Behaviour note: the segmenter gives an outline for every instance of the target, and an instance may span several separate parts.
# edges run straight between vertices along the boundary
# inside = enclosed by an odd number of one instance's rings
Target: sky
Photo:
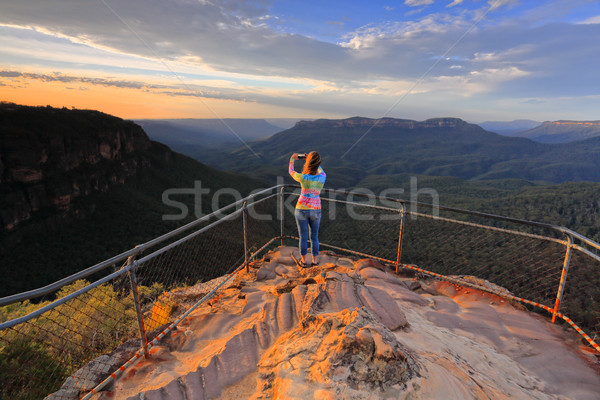
[[[22,104],[98,110],[124,118],[298,118],[393,117],[420,120],[436,117],[459,117],[471,122],[528,119],[540,121],[566,119],[600,121],[600,1],[579,0],[401,0],[395,1],[197,0],[5,0],[0,3],[0,100]]]

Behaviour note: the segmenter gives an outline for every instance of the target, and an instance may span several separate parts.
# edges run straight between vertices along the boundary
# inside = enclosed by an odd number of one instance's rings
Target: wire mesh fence
[[[46,307],[46,311],[34,317],[0,329],[0,399],[39,399],[51,393],[50,399],[75,399],[90,392],[102,380],[143,348],[140,330],[140,319],[148,342],[159,337],[166,327],[179,320],[217,287],[252,254],[279,245],[285,237],[298,235],[293,209],[299,193],[279,195],[281,187],[275,187],[258,201],[249,199],[245,209],[232,209],[185,232],[179,232],[152,252],[145,248],[123,266],[107,271],[112,273],[91,285],[83,279],[71,283],[33,303],[27,301],[0,307],[0,323],[14,320]],[[566,249],[569,244],[563,232],[533,224],[525,224],[452,210],[421,209],[380,198],[359,198],[349,193],[338,193],[334,196],[322,196],[322,218],[319,236],[321,243],[351,252],[394,261],[397,257],[401,226],[403,226],[401,264],[411,264],[432,272],[449,276],[472,276],[499,286],[516,296],[553,308],[565,263]],[[600,337],[600,257],[575,245],[572,252],[563,298],[558,311],[572,319],[596,340]],[[297,244],[297,240],[288,240],[287,244]]]
[[[508,224],[482,224],[478,221],[470,221],[450,219],[438,219],[428,214],[408,212],[405,224],[405,237],[401,261],[403,263],[417,265],[422,268],[444,275],[467,275],[487,280],[508,290],[516,296],[526,298],[553,308],[562,269],[565,253],[565,245],[560,241],[546,236],[515,230],[515,226],[505,226]]]
[[[271,195],[259,203],[253,204],[248,208],[247,225],[247,232],[248,250],[250,254],[254,253],[266,243],[273,238],[279,237],[281,233],[280,226],[280,216],[279,212],[280,202],[280,197],[275,195]],[[268,248],[271,249],[281,243],[276,241]]]
[[[141,306],[149,341],[153,340],[165,327],[173,322],[199,299],[210,292],[218,282],[214,281],[209,284],[205,283],[225,275],[233,270],[244,258],[242,219],[242,214],[238,213],[232,218],[225,220],[213,228],[195,236],[146,261],[141,261],[135,270],[140,287],[152,287],[152,292],[141,300]]]
[[[479,286],[527,300],[526,307],[545,314],[555,308],[568,246],[567,234],[561,230],[551,226],[488,216],[475,213],[405,203],[400,264],[414,265],[431,272],[460,279],[466,283],[475,283]],[[397,259],[402,205],[381,198],[359,199],[348,193],[339,193],[334,199],[322,198],[322,217],[319,237],[321,242],[355,254],[359,253],[392,261]],[[600,256],[589,251],[585,253],[574,248],[570,260],[571,268],[568,273],[567,284],[556,312],[570,318],[596,341],[600,336]],[[286,223],[287,234],[297,235],[297,228]],[[285,217],[293,220],[293,209],[289,209]],[[543,308],[531,306],[539,303]],[[339,194],[348,196],[340,199]]]
[[[89,392],[111,373],[116,370],[141,349],[142,343],[135,304],[137,296],[147,340],[151,341],[169,325],[225,280],[226,275],[245,262],[245,242],[250,253],[260,248],[270,239],[280,234],[275,195],[255,202],[249,202],[245,211],[239,209],[208,225],[202,223],[193,231],[175,236],[162,247],[148,254],[140,254],[137,261],[131,261],[91,288],[87,280],[78,280],[45,297],[49,299],[35,304],[28,301],[0,307],[0,322],[12,321],[72,295],[63,303],[25,322],[0,330],[0,399],[41,399],[48,395],[52,399],[77,399]],[[244,239],[243,213],[246,212],[246,243]],[[136,283],[135,297],[131,281],[133,275]]]
[[[176,246],[144,262],[140,263],[136,271],[138,282],[142,287],[149,286],[153,289],[151,294],[141,301],[146,331],[155,331],[148,335],[148,341],[153,340],[165,326],[172,323],[200,299],[209,293],[232,272],[245,261],[243,214],[239,212],[232,217],[226,217],[218,222],[216,226],[184,241]],[[246,237],[249,255],[253,253],[275,236],[279,236],[276,212],[276,198],[272,197],[257,203],[252,203],[247,206]]]
[[[567,317],[556,321],[566,325],[571,320],[582,329],[582,344],[591,345],[598,351],[597,340],[600,336],[600,257],[592,251],[573,247],[569,256],[567,251],[573,238],[568,230],[495,219],[456,212],[444,212],[439,216],[416,212],[407,212],[401,263],[413,264],[432,272],[461,279],[467,282],[473,282],[473,277],[477,279],[476,283],[481,286],[481,278],[493,285],[483,282],[483,286],[493,291],[499,291],[524,299],[528,308],[546,315],[554,309],[558,314]],[[564,292],[560,295],[561,278],[565,279]],[[589,332],[593,344],[586,337],[585,332]],[[533,307],[534,303],[542,306]]]
[[[372,199],[358,198],[351,194],[345,197],[332,198],[323,196],[321,204],[321,221],[319,229],[319,240],[325,248],[329,245],[355,252],[387,259],[395,260],[397,255],[398,237],[400,226],[400,204],[392,204],[395,208],[386,203]],[[298,236],[298,229],[295,222],[294,211],[293,207],[287,207],[285,218],[286,234],[292,236]],[[291,198],[297,198],[297,195],[292,195]]]
[[[573,249],[566,281],[565,290],[559,311],[569,317],[597,343],[600,341],[600,261],[591,257],[578,249]]]
[[[77,387],[89,390],[95,386],[93,377],[114,367],[114,361],[106,357],[100,359],[86,370],[75,373],[88,362],[114,350],[137,333],[135,308],[129,287],[128,276],[124,274],[75,297],[31,320],[0,331],[0,343],[1,399],[39,399],[59,389],[67,377],[72,376],[67,382],[70,393],[75,393]],[[87,286],[88,282],[83,279],[61,288],[56,299],[61,299]],[[36,304],[29,303],[12,308],[18,313],[28,313],[47,305],[49,301]],[[7,317],[12,316],[9,310]]]

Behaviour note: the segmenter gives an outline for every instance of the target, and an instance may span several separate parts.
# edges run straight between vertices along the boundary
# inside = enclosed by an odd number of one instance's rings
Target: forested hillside
[[[0,232],[0,273],[2,277],[0,297],[46,285],[171,230],[195,218],[195,214],[212,212],[211,196],[217,189],[227,187],[236,189],[243,195],[263,185],[260,181],[239,174],[216,170],[185,156],[173,152],[162,144],[150,141],[140,127],[134,123],[94,111],[4,105],[0,118],[0,147],[3,167],[0,171],[0,200],[4,225]],[[201,210],[195,210],[195,198],[192,194],[172,196],[189,208],[186,219],[163,221],[163,215],[180,213],[179,209],[164,205],[162,195],[165,190],[178,188],[193,189],[196,181],[210,191],[202,197]],[[223,196],[222,202],[234,201]],[[133,139],[125,140],[129,131]]]

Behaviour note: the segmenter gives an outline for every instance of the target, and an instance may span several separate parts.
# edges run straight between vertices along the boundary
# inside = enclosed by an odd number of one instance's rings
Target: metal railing
[[[46,287],[0,299],[0,398],[35,399],[50,394],[51,399],[89,398],[149,351],[201,304],[209,300],[239,271],[265,250],[296,238],[297,230],[293,215],[294,197],[298,195],[297,186],[279,185],[261,191],[168,233]],[[600,244],[563,227],[457,209],[382,197],[325,189],[322,194],[321,247],[380,260],[396,268],[407,268],[457,284],[479,288],[549,313],[553,321],[563,320],[581,333],[586,342],[600,352],[597,342],[600,332]],[[84,279],[103,270],[106,275],[91,284]]]

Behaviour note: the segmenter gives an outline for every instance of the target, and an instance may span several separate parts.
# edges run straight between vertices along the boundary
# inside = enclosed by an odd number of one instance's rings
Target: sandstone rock
[[[60,390],[46,397],[45,400],[77,400],[99,384],[107,377],[121,366],[132,357],[140,348],[140,339],[131,339],[120,346],[115,350],[109,354],[98,357],[81,368],[65,381]]]
[[[408,322],[404,313],[400,309],[394,299],[385,291],[372,287],[358,286],[358,293],[362,301],[370,310],[389,330],[394,330],[408,326]]]
[[[381,271],[385,271],[385,268],[382,264],[375,260],[371,259],[362,259],[353,264],[356,271],[360,271],[365,268],[372,268],[377,269]]]
[[[268,268],[268,266],[263,265],[258,271],[256,276],[256,280],[259,281],[263,281],[273,279],[277,277],[276,273],[272,270]]]
[[[339,313],[317,314],[296,328],[281,336],[272,347],[260,358],[258,390],[254,398],[271,398],[276,393],[278,398],[302,398],[302,394],[294,391],[296,380],[306,380],[311,381],[310,389],[314,392],[321,390],[329,395],[344,390],[347,395],[348,386],[351,390],[385,391],[394,385],[401,385],[419,372],[417,365],[392,333],[383,326],[365,308],[359,308],[353,311],[347,309]]]
[[[366,266],[363,264],[361,269],[360,269],[358,273],[366,280],[373,279],[378,279],[387,280],[388,278],[388,274],[382,270],[380,269],[374,268],[370,266]]]
[[[134,400],[207,399],[213,398],[292,399],[371,399],[505,398],[509,394],[516,398],[595,398],[600,382],[592,370],[580,381],[581,368],[573,372],[568,366],[584,363],[574,354],[567,358],[555,336],[556,330],[545,330],[538,317],[527,316],[510,307],[492,307],[487,302],[479,303],[474,289],[459,291],[458,301],[442,296],[419,296],[393,275],[372,277],[363,282],[360,276],[351,279],[348,267],[339,266],[308,280],[308,273],[284,280],[280,278],[271,282],[257,281],[251,276],[257,269],[239,276],[246,278],[245,285],[238,281],[222,291],[219,313],[212,313],[212,308],[201,306],[186,319],[186,327],[194,339],[183,343],[177,342],[184,334],[174,334],[162,344],[151,360],[129,370],[104,397]],[[411,329],[391,331],[407,324],[402,301],[410,301],[420,306],[408,305],[406,311],[411,319]],[[557,374],[556,354],[557,350],[569,364]],[[243,312],[239,312],[239,295],[243,292],[246,296]],[[273,285],[283,283],[290,290],[276,291]],[[552,350],[545,353],[548,343],[552,343]],[[441,283],[433,279],[432,289]],[[559,379],[561,384],[552,386]]]
[[[421,288],[421,284],[419,281],[415,280],[403,280],[402,282],[408,289],[413,291],[418,289]]]
[[[42,214],[38,212],[45,208],[58,210],[60,218],[80,213],[83,209],[72,207],[74,198],[88,195],[93,191],[105,191],[112,185],[122,184],[152,163],[145,152],[152,147],[152,155],[168,161],[171,151],[165,146],[152,143],[141,128],[134,123],[93,111],[58,109],[48,107],[0,106],[0,189],[16,196],[4,198],[1,230],[12,230],[22,223]],[[38,119],[30,117],[34,114]]]
[[[403,282],[396,283],[392,283],[388,281],[378,280],[368,280],[365,285],[369,287],[373,287],[385,290],[391,294],[394,299],[413,303],[422,306],[429,304],[428,300],[408,289],[406,287]]]
[[[334,271],[327,271],[325,276],[325,280],[333,280],[350,282],[354,282],[355,281],[351,277],[346,274],[344,274]]]
[[[352,260],[348,258],[345,258],[341,257],[336,260],[336,265],[339,266],[343,267],[354,268],[354,264]]]

